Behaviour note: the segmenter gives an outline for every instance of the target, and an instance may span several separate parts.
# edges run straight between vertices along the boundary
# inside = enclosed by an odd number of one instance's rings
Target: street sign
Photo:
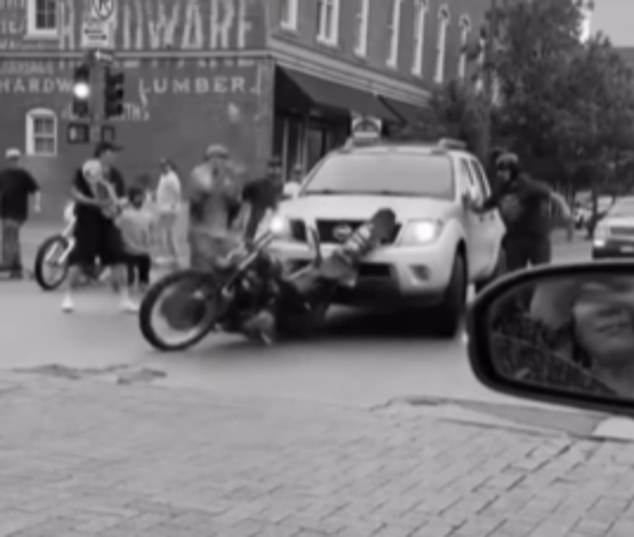
[[[114,43],[116,24],[116,9],[115,0],[84,0],[84,15],[81,34],[81,47],[84,49],[114,49],[115,43]]]
[[[105,52],[101,50],[95,50],[90,53],[93,61],[109,64],[114,63],[115,59],[115,56],[113,52]]]

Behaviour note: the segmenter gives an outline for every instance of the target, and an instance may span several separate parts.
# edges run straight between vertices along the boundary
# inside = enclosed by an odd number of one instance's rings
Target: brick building
[[[147,171],[154,173],[159,157],[171,157],[184,172],[199,160],[206,144],[216,140],[228,144],[236,159],[257,175],[268,157],[274,153],[283,157],[287,171],[297,163],[308,169],[330,148],[341,143],[348,134],[352,114],[380,117],[386,125],[402,122],[425,106],[430,84],[465,74],[468,69],[462,49],[463,43],[476,38],[490,0],[116,0],[116,58],[126,74],[125,116],[117,121],[117,140],[125,146],[120,165],[128,178]],[[0,147],[17,146],[25,150],[28,165],[37,175],[49,200],[47,207],[56,214],[66,195],[70,172],[90,149],[66,143],[65,124],[70,117],[72,71],[83,56],[80,43],[82,21],[93,0],[0,0]]]

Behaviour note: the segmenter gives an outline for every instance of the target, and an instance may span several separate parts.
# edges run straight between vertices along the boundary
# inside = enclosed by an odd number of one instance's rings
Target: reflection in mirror
[[[489,355],[494,367],[501,376],[521,383],[596,395],[607,395],[613,398],[634,399],[634,277],[605,273],[598,269],[584,274],[537,278],[531,282],[517,286],[494,300],[487,312]]]

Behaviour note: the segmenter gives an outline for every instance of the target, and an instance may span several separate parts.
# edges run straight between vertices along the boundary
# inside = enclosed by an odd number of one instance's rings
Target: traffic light
[[[124,112],[124,85],[125,77],[123,72],[114,72],[107,68],[106,67],[105,76],[104,101],[105,105],[104,110],[105,119],[122,116]]]
[[[86,64],[81,64],[74,69],[74,77],[72,90],[73,94],[72,111],[75,117],[83,118],[90,115],[90,98],[91,94],[90,75],[90,67]]]

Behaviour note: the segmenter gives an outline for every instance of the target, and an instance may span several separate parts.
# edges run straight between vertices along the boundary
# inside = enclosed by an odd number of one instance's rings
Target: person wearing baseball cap
[[[217,259],[223,257],[236,246],[236,238],[232,233],[230,224],[232,217],[240,206],[240,189],[230,165],[230,152],[223,144],[213,143],[208,146],[204,153],[204,161],[196,166],[191,172],[188,187],[189,218],[188,239],[190,250],[190,264],[192,268],[207,269],[215,264]]]
[[[29,198],[34,197],[33,210],[40,213],[41,199],[39,185],[30,172],[20,165],[20,160],[22,155],[20,150],[16,148],[8,148],[5,153],[7,164],[5,168],[0,171],[0,218],[2,226],[2,265],[10,271],[10,278],[21,279],[23,270],[21,255],[21,249],[20,232],[29,215]]]

